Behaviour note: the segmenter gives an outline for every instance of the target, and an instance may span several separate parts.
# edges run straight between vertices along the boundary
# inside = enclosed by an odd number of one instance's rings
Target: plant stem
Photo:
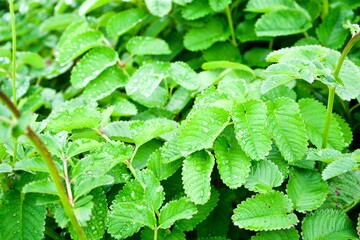
[[[78,235],[80,240],[86,240],[87,238],[84,231],[78,222],[72,207],[68,199],[64,186],[63,187],[61,176],[60,176],[53,159],[50,153],[44,144],[36,133],[32,130],[30,126],[28,126],[25,133],[29,139],[34,145],[38,150],[48,168],[51,177],[56,187],[60,200],[69,219],[74,228]],[[0,98],[5,104],[13,113],[16,118],[20,118],[20,112],[7,96],[0,90]]]
[[[155,226],[154,231],[154,235],[153,240],[157,240],[158,238],[158,230],[157,226]]]
[[[321,15],[321,19],[324,20],[324,19],[327,15],[328,14],[329,6],[328,0],[323,0],[322,3],[323,1],[323,6]]]
[[[67,163],[67,159],[65,156],[62,158],[63,164],[64,174],[65,184],[66,182],[66,187],[67,191],[68,199],[71,205],[74,206],[74,198],[73,198],[71,186],[68,174]]]
[[[12,47],[11,72],[12,84],[13,102],[16,108],[17,104],[16,87],[16,27],[15,20],[14,7],[13,0],[9,0],[9,6],[11,22],[12,36]],[[17,156],[17,138],[15,138],[14,141],[13,160],[13,164],[15,164]]]
[[[232,40],[232,44],[236,47],[238,46],[236,40],[235,33],[234,29],[233,24],[231,13],[230,7],[228,5],[226,8],[226,13],[228,21],[228,22],[230,29]]]
[[[329,132],[330,128],[332,113],[334,101],[335,93],[335,87],[329,86],[329,93],[327,107],[327,111],[325,124],[322,142],[322,148],[326,148],[327,146]],[[341,68],[344,61],[347,55],[351,49],[360,39],[360,33],[354,34],[347,44],[341,54],[334,71],[333,75],[335,79],[338,79]]]

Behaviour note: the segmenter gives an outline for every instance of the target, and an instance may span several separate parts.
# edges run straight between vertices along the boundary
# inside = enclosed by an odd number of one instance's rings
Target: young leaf
[[[20,170],[32,172],[32,171],[47,172],[48,172],[48,169],[43,159],[39,156],[36,157],[24,159],[16,162],[14,166],[14,170]]]
[[[182,87],[178,87],[180,88],[176,89],[169,100],[169,101],[165,107],[165,109],[172,113],[177,114],[183,110],[185,106],[189,103],[192,98],[191,99],[190,91]],[[193,82],[194,81],[192,81],[191,86]]]
[[[142,185],[144,189],[144,200],[150,209],[154,212],[158,211],[162,204],[165,198],[165,195],[164,190],[159,181],[155,176],[151,170],[145,169],[147,170],[143,170],[137,174],[138,179],[137,179]]]
[[[144,96],[142,93],[137,92],[129,95],[133,100],[146,107],[151,108],[162,108],[167,103],[168,99],[168,91],[164,88],[160,86],[157,86],[152,92],[149,96],[149,94],[147,90]],[[151,88],[153,87],[152,85]],[[144,91],[146,90],[141,90]]]
[[[10,240],[15,239],[19,240],[36,239],[43,239],[44,237],[46,210],[46,205],[38,205],[36,195],[30,194],[26,194],[24,198],[19,191],[11,190],[6,193],[2,198],[2,204],[0,207],[0,239],[5,240]]]
[[[113,92],[119,87],[123,87],[127,84],[128,78],[123,71],[116,66],[113,66],[106,69],[99,75],[89,83],[87,85],[82,95],[85,100],[97,101],[109,95]]]
[[[227,139],[224,135],[215,140],[214,148],[215,156],[218,169],[222,180],[229,188],[234,189],[239,187],[244,184],[250,172],[251,160],[241,149],[236,140],[233,136],[231,139]]]
[[[181,14],[182,12],[182,17],[187,20],[193,20],[198,19],[207,15],[211,13],[212,11],[209,4],[207,0],[191,0],[190,3],[190,4],[185,5],[182,9]]]
[[[81,153],[85,152],[98,148],[102,146],[102,144],[94,140],[88,139],[80,139],[76,140],[71,142],[70,141],[66,150],[66,156],[69,158],[71,158]]]
[[[63,29],[67,27],[72,23],[78,22],[81,18],[78,14],[74,13],[62,13],[50,17],[41,23],[40,27],[39,27],[41,31],[48,31],[59,30]]]
[[[223,1],[215,0],[209,0],[209,4],[212,9],[212,10],[217,12],[225,10],[226,7],[230,4],[232,0],[221,0]]]
[[[57,47],[58,54],[57,55],[57,61],[61,64],[59,65],[64,65],[87,51],[92,48],[101,44],[102,42],[102,33],[98,31],[86,31],[88,32],[81,33],[77,35],[70,39],[66,39],[66,41],[61,45]]]
[[[282,0],[266,1],[268,0],[249,0],[247,4],[245,10],[250,12],[261,13],[266,13],[282,9],[286,9],[293,8],[295,4],[294,5],[294,1]]]
[[[112,116],[118,117],[127,116],[133,116],[137,114],[138,112],[138,110],[135,104],[132,103],[132,102],[125,98],[117,98],[115,103],[114,105],[114,109],[112,113]]]
[[[107,25],[107,29],[106,29],[108,34],[113,37],[122,35],[140,23],[145,19],[147,15],[145,11],[140,8],[134,8],[132,9],[124,10],[110,18],[110,19]]]
[[[178,146],[181,152],[184,156],[188,155],[195,151],[212,147],[213,143],[216,138],[222,131],[226,126],[228,122],[229,113],[222,108],[214,107],[209,107],[199,110],[194,110],[185,122],[181,124],[180,129],[181,131],[178,140]]]
[[[72,85],[76,88],[80,88],[84,87],[91,81],[100,75],[100,73],[107,68],[115,64],[117,60],[117,53],[111,48],[104,46],[100,46],[93,49],[86,54],[81,59],[76,65],[72,71],[70,81]]]
[[[211,174],[214,164],[214,158],[209,152],[202,150],[203,151],[196,152],[186,157],[183,163],[182,174],[183,187],[190,200],[196,204],[205,204],[209,200],[210,196],[211,187],[210,182],[211,178]]]
[[[217,19],[212,19],[204,26],[200,28],[193,28],[191,29],[185,34],[184,39],[184,44],[185,48],[191,51],[197,51],[204,50],[208,48],[213,44],[216,42],[226,40],[228,36],[224,31],[223,25],[222,25],[221,21],[215,20]]]
[[[249,198],[236,206],[232,219],[235,225],[241,228],[258,231],[261,230],[275,230],[289,228],[298,222],[297,216],[293,213],[289,213],[292,211],[292,204],[289,198],[285,195],[283,193],[274,191],[269,193],[263,194],[256,194],[254,198]]]
[[[281,173],[275,163],[265,160],[257,161],[253,162],[249,176],[246,180],[245,187],[251,191],[259,192],[260,193],[264,193],[272,191],[272,188],[277,187],[281,185],[284,179],[283,175]]]
[[[313,99],[306,99],[304,98],[299,100],[298,104],[299,104],[300,111],[305,123],[307,130],[307,134],[310,140],[317,148],[321,148],[326,116],[326,110],[325,106],[318,101]],[[334,116],[331,121],[328,143],[329,148],[333,148],[341,151],[345,146],[343,135],[339,126]]]
[[[12,172],[12,168],[11,165],[10,165],[6,163],[1,163],[0,166],[0,173]]]
[[[85,0],[80,6],[78,11],[80,16],[82,16],[91,11],[109,2],[111,2],[111,0]]]
[[[285,160],[289,162],[294,162],[302,159],[305,154],[307,150],[307,139],[305,125],[301,117],[298,105],[292,100],[288,98],[280,98],[272,102],[268,102],[268,117],[269,131],[272,135],[281,153]]]
[[[40,180],[31,182],[27,184],[22,188],[22,192],[25,193],[31,193],[29,192],[37,193],[41,193],[54,195],[58,195],[58,193],[57,189],[55,185],[52,181],[46,179],[44,180]]]
[[[128,95],[135,94],[139,94],[145,96],[143,97],[148,97],[153,94],[157,87],[160,83],[167,75],[169,67],[169,63],[161,62],[155,62],[151,63],[147,63],[143,65],[139,68],[137,70],[134,74],[129,80],[126,86],[126,91]]]
[[[96,176],[89,174],[88,175],[84,174],[83,177],[79,178],[78,177],[76,181],[74,181],[74,199],[76,200],[80,198],[81,196],[85,195],[95,188],[106,185],[109,185],[115,182],[113,177],[108,175],[104,175]]]
[[[172,1],[170,0],[145,0],[146,5],[149,10],[151,13],[152,14],[159,17],[163,17],[168,14],[171,10],[172,5]]]
[[[346,172],[350,171],[355,168],[356,160],[350,157],[343,157],[339,159],[338,159],[326,166],[322,173],[322,176],[324,180],[328,180],[329,179],[340,175]]]
[[[159,226],[157,227],[165,229],[169,228],[173,225],[175,221],[177,221],[181,219],[190,219],[193,215],[197,213],[197,210],[195,205],[186,198],[184,197],[183,197],[178,200],[172,201],[163,206],[160,211],[159,218]]]
[[[263,102],[256,100],[251,100],[244,103],[238,104],[234,106],[232,113],[232,118],[233,118],[236,137],[241,147],[250,158],[255,159],[263,159],[269,152],[271,148],[271,140],[267,132],[266,123],[266,118],[267,110],[265,105]]]
[[[152,37],[146,36],[136,36],[129,39],[129,40],[126,45],[126,47],[127,51],[128,51],[134,55],[156,55],[168,54],[172,53],[168,45],[164,40]]]
[[[324,202],[329,191],[327,183],[322,179],[319,173],[311,170],[307,170],[297,169],[294,168],[290,173],[289,181],[287,185],[287,192],[293,203],[294,207],[297,211],[302,212],[311,211],[316,209]]]
[[[302,235],[304,240],[319,239],[358,239],[352,223],[348,216],[343,212],[338,211],[333,209],[322,209],[312,213],[308,214],[304,219],[302,225]]]
[[[270,239],[283,240],[298,240],[300,239],[300,235],[299,234],[295,228],[292,228],[288,229],[279,230],[269,231],[264,231],[257,233],[257,235],[252,237],[251,240],[266,240]]]
[[[265,14],[256,22],[255,27],[255,31],[258,36],[273,36],[271,37],[291,35],[304,32],[312,27],[310,16],[308,14],[303,8],[302,10],[296,9],[282,9]]]
[[[346,39],[348,35],[348,31],[343,26],[346,19],[351,19],[354,14],[348,6],[344,5],[338,5],[332,9],[331,14],[326,15],[322,22],[316,30],[316,33],[322,45],[330,48],[337,49],[341,47]]]

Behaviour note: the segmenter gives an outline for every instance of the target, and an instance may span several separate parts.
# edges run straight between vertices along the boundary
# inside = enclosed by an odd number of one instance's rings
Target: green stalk
[[[11,67],[12,65],[11,72],[12,83],[13,101],[14,105],[17,106],[16,87],[16,30],[15,17],[13,0],[9,0],[9,6],[11,22],[12,34],[12,56]],[[15,138],[14,141],[13,160],[13,164],[15,164],[17,156],[17,138]]]
[[[29,139],[35,146],[38,150],[48,168],[51,177],[55,185],[61,202],[70,221],[78,235],[80,240],[86,240],[87,238],[84,231],[78,222],[72,207],[68,199],[68,197],[62,182],[61,176],[60,176],[53,159],[50,153],[44,144],[36,133],[32,130],[30,126],[28,126],[25,133]],[[16,118],[19,118],[21,114],[17,108],[5,94],[0,90],[0,98],[5,104],[12,112]]]
[[[335,87],[333,87],[329,86],[329,93],[327,107],[326,119],[325,124],[322,142],[322,148],[326,148],[327,146],[329,132],[330,128],[332,113],[334,101],[335,93]],[[335,69],[333,75],[336,80],[339,76],[339,74],[343,63],[347,55],[351,49],[360,39],[360,33],[354,34],[347,44],[342,52]]]
[[[324,20],[324,19],[327,15],[329,10],[329,5],[328,0],[323,0],[322,3],[323,1],[323,6],[321,15],[321,19]]]
[[[226,8],[226,13],[228,21],[228,22],[230,29],[232,40],[232,44],[236,47],[238,46],[236,40],[235,33],[234,29],[233,24],[231,13],[230,7],[228,5]]]

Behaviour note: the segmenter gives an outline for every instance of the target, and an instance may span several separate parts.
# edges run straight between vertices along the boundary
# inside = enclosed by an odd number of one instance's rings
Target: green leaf
[[[40,69],[46,67],[44,59],[37,53],[33,52],[17,52],[17,61],[21,62],[18,64],[27,64],[35,68]]]
[[[183,185],[185,192],[192,202],[196,204],[205,204],[209,200],[210,196],[211,187],[210,182],[211,178],[211,174],[214,164],[214,157],[208,152],[203,150],[192,154],[185,158],[182,169],[182,177]]]
[[[250,173],[246,180],[245,187],[251,191],[259,192],[260,193],[264,193],[272,191],[272,188],[280,186],[284,180],[284,178],[282,174],[279,170],[276,164],[270,161],[264,160],[260,161],[253,161]]]
[[[129,80],[126,86],[126,91],[128,95],[135,94],[139,94],[145,96],[143,97],[148,97],[153,94],[156,89],[160,83],[167,75],[168,70],[169,66],[169,63],[163,62],[154,62],[152,63],[146,63],[139,68],[137,70]]]
[[[293,8],[295,5],[295,1],[291,0],[275,0],[271,1],[263,0],[249,0],[247,4],[245,10],[250,12],[261,13],[266,13],[279,10],[282,9],[286,9]]]
[[[148,166],[147,164],[148,169],[150,169],[159,180],[163,180],[166,179],[175,173],[180,167],[182,163],[183,162],[178,160],[168,163],[163,163],[162,161],[161,154],[160,150],[155,150],[149,157]]]
[[[229,113],[222,108],[214,107],[209,107],[204,109],[198,110],[194,110],[182,124],[181,123],[180,129],[181,131],[178,140],[178,146],[182,154],[185,156],[195,151],[212,147],[213,143],[216,138],[222,131],[226,126],[228,122]]]
[[[102,144],[94,140],[88,139],[80,139],[76,140],[71,142],[70,141],[66,150],[66,156],[69,158],[71,158],[79,154],[95,149],[102,146]]]
[[[197,210],[197,213],[193,215],[190,219],[185,219],[178,221],[175,225],[175,227],[184,231],[192,231],[198,224],[206,219],[216,206],[219,200],[219,192],[212,188],[211,191],[211,195],[209,201],[202,205],[198,205],[196,206]]]
[[[330,239],[358,239],[351,220],[349,218],[346,213],[331,209],[322,209],[312,213],[308,214],[304,219],[302,225],[302,235],[304,240],[317,239],[321,240]]]
[[[152,37],[146,36],[136,36],[129,39],[129,40],[126,45],[126,47],[127,51],[128,51],[134,55],[156,55],[168,54],[172,53],[168,45],[164,40]]]
[[[358,184],[360,180],[360,171],[354,170],[355,171],[348,172],[337,177],[333,178],[329,180],[329,193],[322,207],[322,208],[326,208],[341,209],[346,211],[351,208],[357,203],[360,198],[360,184]]]
[[[15,163],[14,168],[16,170],[20,170],[32,172],[33,171],[48,172],[48,169],[44,161],[41,157],[37,156],[39,157],[28,158],[18,161]]]
[[[124,202],[122,203],[115,203],[111,206],[111,210],[108,215],[107,220],[108,231],[113,237],[118,238],[125,238],[130,236],[137,232],[141,227],[146,226],[152,228],[155,226],[156,222],[155,216],[153,212],[145,206],[132,202]]]
[[[305,212],[314,210],[318,208],[325,200],[328,194],[329,190],[327,183],[322,179],[320,173],[310,170],[296,169],[291,169],[290,174],[289,180],[287,186],[287,192],[293,203],[296,210],[300,212]]]
[[[331,178],[335,177],[352,170],[354,169],[356,164],[356,160],[350,157],[345,157],[338,159],[326,166],[322,173],[322,176],[324,180],[327,180]]]
[[[249,198],[236,206],[232,219],[235,225],[241,228],[258,231],[261,230],[275,230],[287,228],[291,227],[299,221],[294,213],[290,213],[292,210],[292,204],[290,200],[287,196],[280,192],[273,192],[268,193],[264,194],[256,194],[254,198]]]
[[[123,71],[116,66],[113,66],[106,69],[99,75],[88,83],[82,95],[82,97],[86,100],[96,101],[102,99],[107,96],[114,92],[117,88],[124,87],[128,80],[128,78]]]
[[[80,88],[85,87],[88,83],[96,78],[107,68],[115,64],[117,60],[117,53],[111,48],[104,46],[99,46],[86,53],[76,65],[73,69],[71,73],[70,81],[72,85],[76,88]]]
[[[192,99],[189,91],[186,89],[182,87],[179,87],[179,88],[175,90],[165,108],[167,110],[170,112],[177,114],[177,113],[181,112],[184,108],[190,101]],[[194,82],[190,83],[193,84]]]
[[[211,19],[205,26],[198,28],[193,28],[191,29],[185,34],[184,39],[184,44],[185,48],[191,51],[197,51],[204,50],[208,48],[213,44],[216,42],[220,41],[224,41],[228,38],[228,34],[224,32],[224,28],[222,22],[215,19]]]
[[[136,105],[131,102],[125,98],[117,98],[115,103],[114,105],[114,109],[112,113],[112,116],[118,117],[127,116],[132,116],[137,114],[138,112]]]
[[[326,16],[322,21],[318,28],[316,29],[316,33],[318,38],[322,44],[324,46],[335,49],[341,48],[348,36],[348,31],[343,26],[346,19],[351,19],[354,14],[348,6],[344,5],[337,5],[336,7],[331,9],[331,14],[327,14]]]
[[[199,88],[200,87],[199,82],[198,74],[190,67],[185,63],[183,62],[173,62],[175,63],[171,63],[169,71],[170,71],[168,76],[181,86],[186,89],[191,90],[195,90]]]
[[[54,195],[58,195],[58,192],[56,187],[54,183],[50,180],[44,179],[46,180],[40,180],[31,182],[27,184],[22,188],[22,192],[25,193],[31,193],[29,192],[38,193],[42,193]]]
[[[225,8],[233,1],[231,0],[209,0],[209,4],[212,9],[212,10],[217,12],[225,10]]]
[[[78,11],[80,16],[82,16],[91,11],[101,6],[110,2],[115,1],[113,0],[85,0],[80,6]]]
[[[6,163],[0,163],[0,173],[12,172],[12,168],[11,165],[10,165]]]
[[[110,19],[107,25],[107,29],[106,29],[108,34],[113,37],[122,35],[140,23],[145,19],[147,15],[145,11],[139,8],[134,8],[132,9],[124,10],[110,18]]]
[[[98,240],[102,239],[105,232],[105,222],[107,214],[108,208],[106,200],[106,196],[104,192],[101,188],[96,188],[90,193],[93,197],[94,206],[93,207],[91,211],[91,216],[90,220],[86,222],[86,226],[83,226],[84,231],[88,239],[97,240]],[[80,239],[76,233],[72,225],[70,225],[69,231],[70,231],[72,239],[76,240]]]
[[[255,20],[257,19],[250,19],[240,23],[237,25],[235,33],[238,40],[243,43],[247,42],[258,41],[268,41],[272,39],[271,37],[260,37],[256,35],[255,30]],[[271,1],[266,1],[269,2]]]
[[[144,188],[144,200],[150,209],[154,212],[158,211],[162,204],[165,198],[165,195],[164,190],[159,181],[155,176],[151,170],[145,169],[147,170],[143,170],[137,174],[137,180],[141,183],[143,188]]]
[[[172,5],[172,1],[170,0],[145,0],[145,3],[151,14],[152,14],[159,17],[163,17],[168,14],[171,10]]]
[[[206,62],[202,64],[202,68],[205,70],[210,70],[226,68],[237,70],[240,70],[248,73],[253,77],[255,77],[255,73],[254,72],[251,68],[246,65],[239,63],[227,61],[213,61],[209,62]]]
[[[209,4],[207,0],[192,0],[190,4],[185,5],[182,9],[181,14],[182,12],[182,17],[187,20],[193,20],[198,19],[207,15],[211,13],[212,11]]]
[[[232,113],[232,118],[233,118],[236,137],[241,147],[248,156],[253,159],[263,159],[269,152],[271,148],[271,140],[267,132],[267,126],[266,122],[267,112],[266,105],[262,101],[256,100],[251,100],[244,103],[238,104],[234,106]]]
[[[217,90],[219,92],[227,95],[229,99],[233,99],[235,103],[241,103],[246,101],[246,99],[248,91],[245,80],[229,77],[224,77],[218,84]]]
[[[113,177],[108,175],[96,176],[90,174],[86,176],[85,176],[80,179],[78,177],[77,181],[74,181],[74,196],[75,200],[79,199],[81,196],[85,195],[95,188],[106,185],[109,185],[115,182]]]
[[[279,98],[272,102],[267,102],[268,110],[268,117],[269,131],[273,137],[281,153],[285,160],[289,162],[293,162],[301,160],[304,156],[307,150],[307,139],[305,125],[300,115],[300,111],[298,105],[292,100],[288,98]]]
[[[305,10],[291,9],[281,9],[265,14],[256,22],[255,27],[255,31],[258,36],[270,36],[274,37],[279,36],[283,36],[301,33],[307,30],[312,27],[310,16],[308,14]]]
[[[148,108],[161,108],[167,103],[168,99],[168,91],[164,88],[160,86],[157,86],[152,93],[148,96],[145,96],[149,94],[147,92],[146,95],[137,92],[129,95],[133,100]],[[152,85],[151,88],[153,87]]]
[[[71,24],[72,23],[76,22],[81,19],[80,18],[78,14],[72,13],[62,13],[50,17],[41,23],[40,28],[41,31],[46,31],[59,30],[65,28]]]
[[[81,33],[77,35],[76,35],[69,39],[66,39],[64,43],[61,45],[57,47],[57,61],[61,64],[59,65],[64,65],[87,51],[92,48],[101,44],[102,42],[102,33],[98,31],[89,31]]]
[[[352,142],[353,138],[353,134],[351,129],[348,123],[339,115],[335,113],[334,112],[332,116],[336,119],[336,121],[341,129],[341,131],[343,134],[344,141],[345,147],[349,146]]]
[[[233,136],[229,139],[224,136],[222,136],[215,140],[214,148],[215,156],[218,169],[222,180],[229,188],[234,189],[238,188],[244,184],[250,172],[251,160],[242,150]]]
[[[14,239],[18,240],[37,239],[43,239],[44,237],[46,210],[46,205],[37,205],[37,200],[36,195],[30,194],[26,194],[24,198],[19,191],[12,190],[7,192],[5,196],[2,197],[2,204],[0,207],[0,239],[5,240],[10,240]]]
[[[257,233],[257,235],[252,237],[251,240],[266,240],[270,239],[283,240],[298,240],[300,239],[300,235],[299,234],[295,228],[291,228],[289,229],[279,230],[269,231],[265,231]]]
[[[323,136],[326,117],[326,108],[323,104],[316,100],[312,99],[307,99],[303,98],[298,101],[301,114],[306,126],[308,136],[311,142],[318,148],[322,148],[322,140]],[[335,118],[332,116],[331,122],[328,141],[328,147],[333,148],[338,150],[342,150],[345,146],[343,134]]]
[[[86,196],[77,200],[74,205],[74,212],[78,221],[79,221],[80,225],[85,226],[86,226],[86,223],[90,220],[93,207],[94,207],[94,203],[91,201],[93,197],[92,195],[87,195],[89,196]],[[67,216],[64,216],[64,218],[67,218]],[[64,209],[63,212],[65,213]]]
[[[183,197],[178,200],[173,201],[169,202],[161,208],[159,216],[159,228],[165,229],[169,228],[173,225],[175,221],[177,221],[181,219],[190,219],[193,215],[197,213],[197,210],[195,205],[186,198],[184,197]]]
[[[46,126],[48,130],[55,131],[62,131],[64,130],[69,132],[75,129],[94,128],[100,123],[101,119],[101,114],[97,110],[90,108],[86,106],[80,107],[75,107],[67,109],[63,109],[54,112],[50,114],[47,120],[48,121]]]

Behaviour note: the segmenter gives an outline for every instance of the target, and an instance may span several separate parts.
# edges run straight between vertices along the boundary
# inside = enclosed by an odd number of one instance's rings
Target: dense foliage
[[[306,239],[358,239],[360,232],[359,202],[360,198],[360,110],[360,48],[356,43],[360,38],[359,25],[360,1],[344,0],[164,0],[63,0],[57,1],[35,0],[0,1],[0,220],[0,239],[36,240],[41,239],[209,239],[213,240],[232,239]]]

